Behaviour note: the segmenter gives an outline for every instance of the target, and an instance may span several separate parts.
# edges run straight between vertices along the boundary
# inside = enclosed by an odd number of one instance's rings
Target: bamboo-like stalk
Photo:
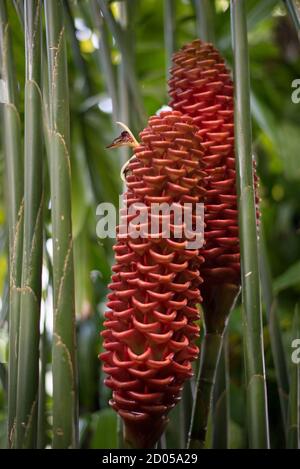
[[[1,72],[5,93],[2,113],[3,121],[2,125],[6,172],[6,185],[8,209],[9,243],[10,296],[9,317],[9,355],[8,378],[8,446],[12,447],[14,443],[17,396],[18,345],[19,337],[19,324],[20,294],[22,270],[23,211],[23,163],[21,149],[21,125],[17,101],[17,87],[16,76],[14,68],[11,35],[7,14],[6,1],[0,1],[0,26]]]
[[[47,356],[46,352],[47,344],[47,335],[46,326],[44,320],[44,328],[42,333],[40,337],[40,368],[39,379],[38,402],[38,411],[37,434],[37,449],[41,449],[45,448],[46,440],[46,395],[45,384],[46,372]]]
[[[283,341],[277,313],[277,299],[274,295],[272,284],[272,280],[268,262],[266,249],[265,245],[263,228],[260,226],[259,258],[260,260],[260,267],[262,291],[262,296],[266,309],[266,313],[270,334],[270,338],[272,353],[277,381],[282,417],[283,427],[286,428],[287,422],[289,388],[289,379]]]
[[[77,446],[78,437],[77,382],[77,373],[75,355],[75,312],[74,289],[73,248],[71,213],[71,191],[70,156],[68,83],[65,36],[62,0],[45,0],[45,11],[49,80],[50,129],[49,136],[51,200],[53,249],[53,274],[54,318],[52,355],[53,371],[53,448],[73,448]]]
[[[16,11],[19,18],[20,23],[24,26],[24,4],[23,0],[13,0],[14,6]]]
[[[48,339],[46,325],[46,314],[43,319],[43,328],[40,337],[40,360],[39,379],[38,402],[37,442],[37,449],[44,449],[46,445],[47,417],[46,400],[46,381],[47,361],[48,343]],[[46,233],[44,233],[44,245],[43,247],[45,263],[49,275],[49,279],[47,289],[53,288],[53,272],[51,259],[47,250],[46,245]],[[48,292],[42,293],[46,297]]]
[[[206,42],[215,42],[215,35],[213,26],[214,22],[214,2],[210,0],[194,0],[195,9],[196,15],[196,25],[198,37],[202,40]]]
[[[300,9],[299,0],[297,5],[295,0],[284,0],[287,10],[294,25],[299,38],[300,40],[300,12],[299,7]]]
[[[166,76],[167,80],[169,79],[170,69],[172,65],[172,56],[176,48],[176,33],[175,35],[176,27],[176,3],[172,0],[165,0],[164,5],[164,39],[165,43],[166,65]]]
[[[245,0],[231,0],[231,14],[234,60],[235,94],[235,136],[237,159],[237,179],[241,257],[241,267],[243,310],[245,338],[245,363],[247,387],[247,400],[249,443],[250,448],[269,448],[269,433],[266,388],[262,324],[257,236],[257,228],[251,144],[251,122],[249,89],[250,85]]]
[[[224,337],[223,344],[218,365],[213,393],[212,416],[213,425],[212,428],[212,449],[227,449],[229,444],[229,421],[230,417],[229,412],[229,377],[228,342],[228,331]]]
[[[287,431],[287,448],[292,449],[300,449],[300,364],[292,360],[291,362],[290,375],[290,384],[289,403],[288,408]],[[300,318],[298,308],[297,306],[294,315],[292,331],[292,339],[299,339],[300,335]],[[292,348],[292,352],[296,351]]]
[[[40,315],[43,230],[43,159],[42,136],[42,109],[40,85],[41,75],[41,46],[40,42],[41,28],[41,4],[39,0],[25,0],[25,37],[26,59],[25,110],[24,177],[24,224],[22,280],[20,322],[17,403],[16,430],[16,447],[21,448],[36,448],[37,426],[38,392],[39,360],[39,325]]]

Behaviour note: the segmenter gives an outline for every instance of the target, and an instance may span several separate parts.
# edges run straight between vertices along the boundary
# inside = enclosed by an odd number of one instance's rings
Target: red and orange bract
[[[163,432],[167,419],[167,415],[179,399],[184,381],[192,375],[191,362],[198,356],[198,348],[194,343],[199,334],[197,303],[202,302],[199,288],[202,281],[199,269],[204,259],[197,249],[187,249],[187,238],[174,239],[172,232],[176,225],[171,225],[171,238],[163,238],[162,232],[157,239],[150,234],[145,238],[132,239],[129,235],[124,236],[118,231],[116,244],[114,248],[116,263],[113,267],[112,281],[107,305],[109,309],[105,314],[105,329],[102,333],[105,351],[101,356],[107,376],[106,383],[113,391],[110,404],[124,420],[127,439],[134,445],[140,447],[151,447]],[[149,223],[151,218],[150,203],[176,203],[182,205],[186,202],[192,203],[192,207],[204,200],[206,175],[201,164],[204,154],[201,143],[202,137],[191,117],[184,116],[178,111],[162,113],[149,119],[148,127],[141,133],[141,144],[134,149],[135,157],[128,166],[126,202],[128,207],[141,202],[147,206]],[[128,224],[131,220],[124,207],[121,211],[121,224]]]

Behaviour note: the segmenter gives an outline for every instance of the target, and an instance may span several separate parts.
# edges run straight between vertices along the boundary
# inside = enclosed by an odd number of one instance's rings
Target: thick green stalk
[[[214,21],[214,2],[211,0],[194,0],[195,9],[196,15],[196,24],[198,37],[202,40],[206,42],[214,42],[215,40],[214,27],[213,29]]]
[[[13,0],[14,6],[16,11],[19,18],[20,23],[24,26],[24,0]]]
[[[287,447],[290,449],[300,449],[300,372],[299,353],[294,347],[292,350],[292,356],[290,371],[290,387],[288,411],[287,428]],[[297,306],[294,316],[292,331],[292,341],[300,338],[300,318],[298,308]],[[297,342],[297,348],[299,351],[299,345]],[[293,358],[293,354],[297,355]]]
[[[205,333],[201,348],[200,362],[196,386],[196,393],[194,401],[188,443],[188,448],[199,449],[204,449],[205,447],[208,419],[212,402],[213,391],[217,369],[223,341],[223,337],[230,313],[233,307],[239,292],[239,286],[231,284],[217,284],[212,287],[208,287],[203,292],[204,302],[203,306],[204,312]]]
[[[16,447],[21,448],[36,448],[37,426],[38,393],[39,359],[39,326],[40,314],[43,229],[43,154],[42,131],[42,107],[40,86],[41,74],[41,46],[40,42],[41,28],[41,5],[40,0],[25,0],[25,37],[26,59],[25,110],[24,168],[24,222],[23,257],[21,301],[18,375],[16,434]]]
[[[260,231],[259,253],[260,263],[260,269],[263,301],[266,309],[266,315],[269,327],[269,331],[272,353],[276,375],[282,416],[283,427],[286,428],[288,408],[289,380],[286,359],[284,349],[283,340],[277,313],[277,299],[274,295],[271,276],[264,239],[263,229],[261,226]]]
[[[190,432],[189,439],[188,448],[193,449],[204,449],[206,437],[208,418],[210,409],[213,387],[214,387],[216,371],[216,366],[219,360],[220,353],[222,346],[222,334],[206,333],[201,348],[201,357],[199,373],[196,386],[197,390],[192,420],[193,424]]]
[[[78,439],[77,392],[77,373],[75,355],[75,313],[74,290],[73,247],[71,215],[71,196],[70,139],[68,83],[65,33],[62,0],[45,0],[45,12],[47,43],[49,82],[50,127],[49,132],[50,175],[53,248],[53,279],[54,313],[52,360],[53,368],[53,448],[76,448]]]
[[[21,278],[22,274],[22,250],[23,228],[23,163],[21,149],[21,125],[17,102],[17,83],[13,60],[11,33],[7,15],[6,1],[0,1],[0,24],[1,74],[4,86],[4,91],[2,113],[3,120],[2,125],[6,172],[6,185],[8,209],[9,243],[10,293],[9,322],[9,356],[8,379],[8,441],[9,447],[14,446],[15,428],[17,389],[18,352],[19,330],[19,319]]]
[[[216,374],[216,378],[213,393],[212,416],[213,425],[212,432],[212,449],[227,449],[229,442],[229,421],[230,417],[229,412],[229,374],[228,351],[228,333],[226,333],[224,338],[218,366]]]
[[[232,33],[233,41],[235,89],[235,137],[237,157],[237,179],[241,257],[241,271],[245,345],[245,363],[247,386],[247,399],[249,444],[250,448],[269,448],[269,434],[266,389],[264,354],[262,328],[262,317],[260,291],[256,211],[253,175],[253,168],[251,142],[251,121],[249,92],[250,86],[245,0],[231,0]]]
[[[44,320],[44,328],[42,333],[40,337],[40,367],[39,380],[38,403],[38,411],[37,434],[37,449],[41,449],[45,448],[46,440],[46,399],[45,380],[46,376],[47,354],[47,333],[45,324]]]
[[[176,3],[172,0],[165,0],[164,5],[164,37],[165,43],[166,65],[166,76],[168,80],[170,71],[172,64],[172,56],[176,48],[176,33],[175,35],[176,27]]]

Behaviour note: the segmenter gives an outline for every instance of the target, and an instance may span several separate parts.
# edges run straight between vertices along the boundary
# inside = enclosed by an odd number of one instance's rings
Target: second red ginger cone
[[[180,238],[173,236],[177,222],[172,218],[170,236],[164,238],[163,229],[155,239],[151,234],[134,239],[130,234],[122,234],[119,227],[115,248],[115,262],[108,298],[105,326],[103,333],[105,351],[101,356],[108,377],[106,383],[113,391],[111,405],[125,422],[125,438],[135,447],[152,447],[163,432],[169,412],[179,400],[184,381],[192,375],[191,362],[199,355],[195,340],[199,335],[197,303],[201,302],[200,285],[202,281],[199,269],[204,259],[197,249],[188,249],[185,233]],[[128,165],[126,179],[127,191],[126,195],[128,209],[141,202],[146,205],[146,220],[152,225],[153,217],[150,212],[151,203],[183,204],[191,203],[194,226],[196,214],[195,205],[204,200],[206,174],[202,168],[203,148],[201,144],[202,138],[192,118],[173,111],[150,117],[148,126],[141,134],[141,144],[134,149],[135,157]],[[127,224],[133,218],[123,208],[120,225]],[[162,220],[160,216],[158,228],[162,228]]]
[[[206,283],[223,283],[225,278],[228,283],[240,284],[240,263],[236,185],[235,181],[234,124],[233,84],[229,73],[220,54],[212,45],[197,40],[182,48],[173,58],[174,65],[171,71],[171,77],[169,84],[172,108],[192,117],[194,123],[199,126],[205,150],[204,160],[206,164],[207,180],[207,191],[205,203],[206,223],[205,234],[206,244],[203,253],[205,257],[205,266],[202,272]]]

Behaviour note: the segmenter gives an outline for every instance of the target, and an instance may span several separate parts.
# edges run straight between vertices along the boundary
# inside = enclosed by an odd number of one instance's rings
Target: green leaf
[[[248,30],[250,30],[254,28],[257,24],[270,17],[272,12],[272,10],[278,2],[278,0],[265,0],[263,1],[258,1],[254,7],[248,12],[247,18],[247,22]]]
[[[71,213],[71,189],[70,152],[69,99],[67,57],[65,39],[65,29],[62,12],[62,0],[52,1],[46,0],[45,5],[45,12],[47,48],[48,56],[50,119],[49,147],[52,225],[53,241],[53,301],[54,315],[52,357],[53,371],[53,448],[73,448],[77,446],[78,429],[76,372],[75,357],[76,352],[75,341],[75,318],[73,248]]]
[[[290,267],[281,275],[275,279],[274,284],[274,289],[277,293],[291,287],[295,286],[300,285],[300,261],[298,261]]]
[[[2,118],[1,127],[6,169],[6,185],[8,212],[9,242],[10,270],[10,286],[21,287],[23,228],[23,176],[23,166],[21,136],[21,124],[18,106],[18,86],[14,64],[13,50],[11,16],[8,19],[7,10],[7,2],[3,1],[0,4],[0,52],[1,74],[2,79],[6,84],[5,90],[6,94],[4,103],[1,110]],[[19,330],[20,288],[10,288],[9,316],[10,320],[9,332],[10,336],[8,399],[8,432],[11,446],[14,442],[15,434],[14,422],[16,417],[18,354],[14,350],[18,350]]]
[[[275,145],[278,140],[277,132],[279,127],[276,125],[276,121],[273,114],[263,102],[252,92],[251,95],[251,112],[254,118],[259,126],[268,136]]]
[[[91,426],[92,432],[92,436],[90,446],[91,449],[103,449],[107,448],[112,449],[117,449],[117,414],[111,409],[104,409],[94,414],[93,413]]]
[[[288,179],[293,180],[300,180],[299,151],[299,130],[298,126],[287,123],[283,123],[282,125],[278,127],[279,154],[282,160],[285,174]]]

